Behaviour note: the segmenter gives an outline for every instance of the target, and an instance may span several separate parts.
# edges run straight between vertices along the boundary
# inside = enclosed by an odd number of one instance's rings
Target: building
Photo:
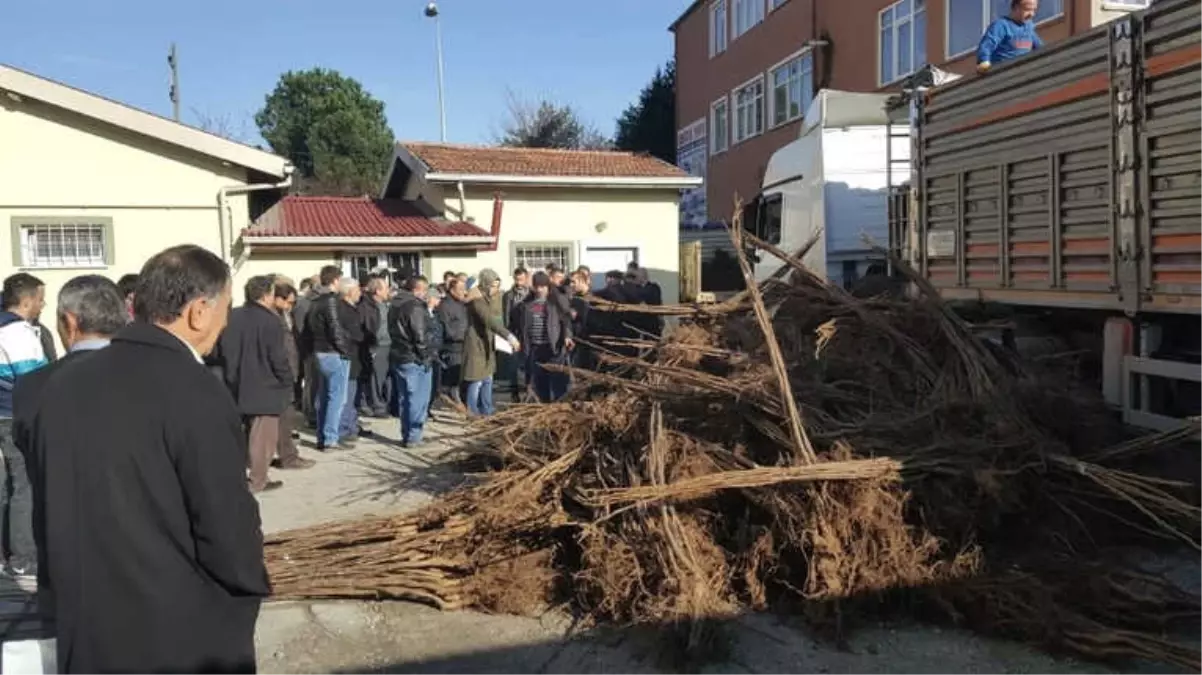
[[[42,322],[53,327],[58,287],[79,274],[101,273],[115,280],[125,273],[137,272],[150,255],[172,245],[196,242],[232,261],[234,236],[244,224],[281,196],[291,181],[291,165],[283,158],[78,89],[13,68],[0,66],[0,222],[0,248],[12,251],[0,263],[0,279],[18,271],[26,271],[46,281],[48,304]]]
[[[694,0],[670,28],[675,37],[678,164],[692,174],[706,178],[704,187],[683,196],[682,225],[729,218],[735,194],[747,199],[757,194],[768,159],[774,151],[798,136],[800,122],[815,91],[824,87],[856,92],[886,90],[923,65],[934,64],[962,75],[972,72],[976,45],[988,21],[1008,10],[1008,0]],[[1038,16],[1040,36],[1046,41],[1060,40],[1148,4],[1151,0],[1041,0]]]
[[[554,262],[569,270],[583,264],[600,273],[638,261],[663,288],[665,298],[677,297],[679,254],[677,218],[681,190],[698,186],[701,180],[653,157],[633,153],[492,148],[438,144],[399,143],[379,199],[290,196],[271,208],[243,233],[242,267],[258,273],[276,271],[298,278],[313,274],[321,264],[341,264],[346,274],[360,275],[379,268],[416,270],[435,280],[448,270],[475,275],[486,266],[506,277],[518,265],[535,270]]]

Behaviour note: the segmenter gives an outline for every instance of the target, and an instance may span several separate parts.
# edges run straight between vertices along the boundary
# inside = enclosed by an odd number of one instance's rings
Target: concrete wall
[[[99,273],[116,280],[125,273],[138,272],[149,256],[172,245],[194,242],[218,253],[221,247],[217,198],[219,188],[248,182],[246,170],[30,100],[17,101],[0,96],[0,278],[22,270],[41,278],[47,285],[47,305],[41,321],[53,329],[57,292],[63,282],[77,275]],[[13,221],[28,216],[46,218],[86,218],[112,219],[110,264],[88,267],[28,267],[14,259]],[[246,196],[232,196],[229,200],[235,232],[249,222]],[[234,281],[237,288],[247,275],[243,270]]]

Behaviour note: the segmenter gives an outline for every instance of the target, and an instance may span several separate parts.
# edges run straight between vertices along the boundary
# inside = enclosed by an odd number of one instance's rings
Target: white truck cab
[[[865,238],[883,248],[888,247],[887,104],[890,94],[854,93],[827,89],[819,91],[805,115],[798,138],[776,151],[768,161],[759,196],[744,209],[745,228],[790,254],[801,248],[820,227],[822,235],[803,261],[810,269],[840,285],[850,286],[877,263],[874,273],[883,273],[884,259],[874,252]],[[781,266],[779,261],[769,254],[753,250],[756,280],[763,281]],[[908,160],[910,148],[907,138],[891,139],[894,160]]]

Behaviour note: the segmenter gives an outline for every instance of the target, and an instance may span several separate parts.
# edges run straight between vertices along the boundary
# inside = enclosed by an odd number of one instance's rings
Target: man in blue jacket
[[[977,52],[978,72],[985,73],[994,65],[1017,58],[1043,46],[1037,33],[1034,20],[1038,7],[1038,0],[1011,0],[1009,14],[996,19],[989,25],[980,41]]]

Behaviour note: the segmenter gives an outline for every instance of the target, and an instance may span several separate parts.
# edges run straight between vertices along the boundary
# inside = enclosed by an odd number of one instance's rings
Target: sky
[[[0,62],[156,113],[170,117],[168,50],[174,40],[178,50],[182,122],[195,124],[208,119],[248,142],[260,141],[252,118],[283,72],[321,66],[355,78],[384,103],[391,128],[399,140],[439,140],[434,24],[424,16],[425,0],[209,0],[187,2],[156,0],[40,0],[4,3]],[[616,118],[673,52],[670,24],[688,5],[690,0],[439,0],[446,92],[447,141],[465,143],[491,143],[506,120],[508,100],[535,101],[545,99],[574,106],[587,122],[612,135]]]

